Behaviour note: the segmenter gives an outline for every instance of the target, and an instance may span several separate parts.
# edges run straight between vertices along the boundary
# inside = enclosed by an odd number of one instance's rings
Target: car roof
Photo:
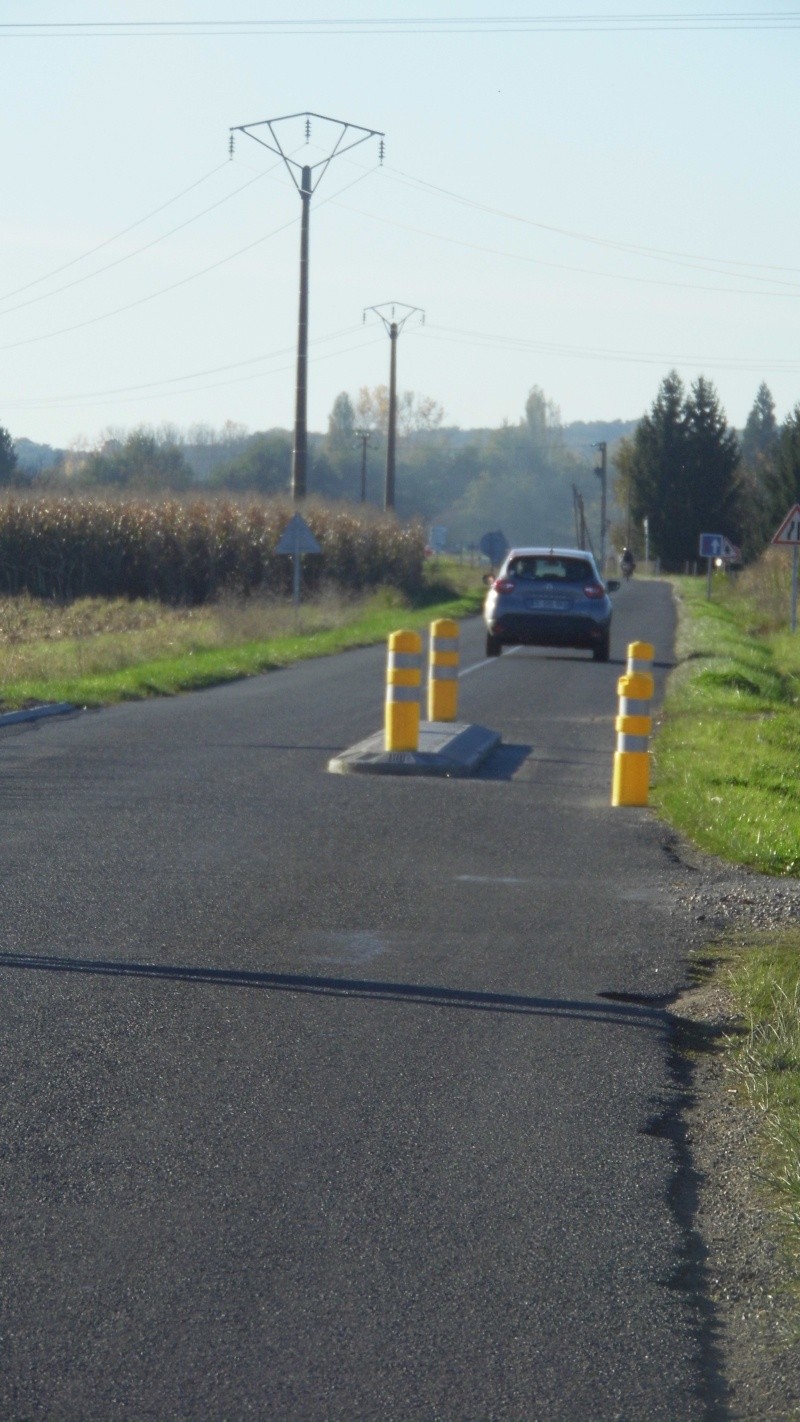
[[[511,548],[507,555],[508,559],[519,556],[564,557],[588,559],[594,561],[591,552],[583,549],[553,546],[530,546]]]

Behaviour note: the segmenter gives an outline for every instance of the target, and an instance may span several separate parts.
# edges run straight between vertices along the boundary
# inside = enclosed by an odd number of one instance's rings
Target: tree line
[[[576,539],[575,513],[578,502],[599,546],[598,439],[607,444],[613,477],[612,545],[630,544],[642,556],[644,519],[648,519],[650,552],[666,570],[679,570],[697,558],[700,532],[725,533],[750,559],[763,548],[792,504],[800,499],[800,404],[779,424],[770,390],[762,383],[741,433],[729,426],[713,384],[702,375],[687,389],[673,370],[662,381],[650,410],[637,422],[563,426],[558,409],[538,385],[530,389],[520,417],[497,428],[464,430],[445,425],[442,407],[430,397],[402,391],[398,403],[397,513],[401,520],[445,525],[449,546],[473,545],[490,529],[502,528],[511,543],[573,543]],[[230,422],[220,431],[196,425],[184,435],[172,426],[108,432],[95,448],[58,452],[45,469],[20,466],[9,432],[0,427],[0,483],[66,490],[114,490],[133,493],[229,492],[270,497],[287,493],[293,448],[290,432],[279,428],[254,434]],[[322,498],[359,502],[365,471],[367,503],[382,506],[389,391],[380,386],[336,396],[324,433],[309,435],[309,490]]]
[[[530,389],[520,418],[495,429],[463,429],[445,426],[442,407],[429,396],[402,390],[397,405],[398,428],[396,510],[400,520],[444,524],[451,547],[476,543],[484,532],[502,526],[510,540],[563,542],[574,540],[572,485],[588,475],[587,506],[597,501],[598,485],[591,477],[592,450],[582,427],[579,453],[571,448],[557,409],[539,387]],[[290,484],[292,441],[289,431],[277,429],[252,434],[231,423],[219,431],[197,426],[183,435],[172,426],[107,432],[94,449],[63,450],[44,467],[0,467],[0,482],[64,491],[111,490],[134,493],[223,492],[272,496],[285,494]],[[330,500],[360,501],[366,455],[366,502],[383,506],[388,418],[388,389],[378,386],[336,396],[324,433],[309,433],[309,492]]]
[[[700,375],[687,391],[674,369],[663,379],[650,411],[640,420],[632,436],[622,441],[615,452],[617,502],[623,513],[625,541],[641,554],[647,518],[651,553],[669,570],[680,570],[697,559],[700,533],[722,533],[741,548],[746,562],[763,550],[789,509],[800,499],[800,402],[780,424],[777,418],[774,400],[768,386],[762,381],[741,435],[728,425],[713,383]]]

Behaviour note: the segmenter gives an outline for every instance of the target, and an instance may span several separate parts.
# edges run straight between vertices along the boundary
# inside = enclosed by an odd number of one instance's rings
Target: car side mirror
[[[606,589],[610,594],[619,590],[621,586],[620,580],[606,580]]]

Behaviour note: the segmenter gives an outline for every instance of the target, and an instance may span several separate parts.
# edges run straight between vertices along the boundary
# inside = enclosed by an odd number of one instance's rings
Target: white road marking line
[[[490,884],[513,885],[527,884],[533,882],[528,878],[506,877],[484,876],[463,874],[456,876],[456,882],[463,882],[481,884]]]
[[[459,678],[463,677],[478,669],[490,665],[497,665],[498,658],[488,658],[461,670],[459,673]],[[508,649],[503,655],[508,656],[513,655],[522,650],[521,646],[516,646]]]

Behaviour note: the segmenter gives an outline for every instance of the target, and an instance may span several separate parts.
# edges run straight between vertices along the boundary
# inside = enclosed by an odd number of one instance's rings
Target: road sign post
[[[722,552],[724,539],[722,534],[714,533],[701,533],[699,540],[699,554],[701,558],[706,558],[707,564],[707,600],[711,600],[712,572],[714,561],[722,556]]]
[[[292,556],[293,562],[293,604],[299,607],[300,599],[300,584],[301,558],[303,553],[314,554],[321,554],[321,548],[309,526],[300,514],[295,514],[289,521],[276,547],[276,553]]]
[[[800,550],[800,504],[796,503],[789,511],[771,541],[775,545],[780,546],[791,547],[793,551],[791,607],[791,632],[797,631],[798,565]]]
[[[741,563],[741,550],[724,535],[704,533],[699,538],[699,555],[707,559],[707,600],[711,597],[712,570],[715,561],[727,565]]]

